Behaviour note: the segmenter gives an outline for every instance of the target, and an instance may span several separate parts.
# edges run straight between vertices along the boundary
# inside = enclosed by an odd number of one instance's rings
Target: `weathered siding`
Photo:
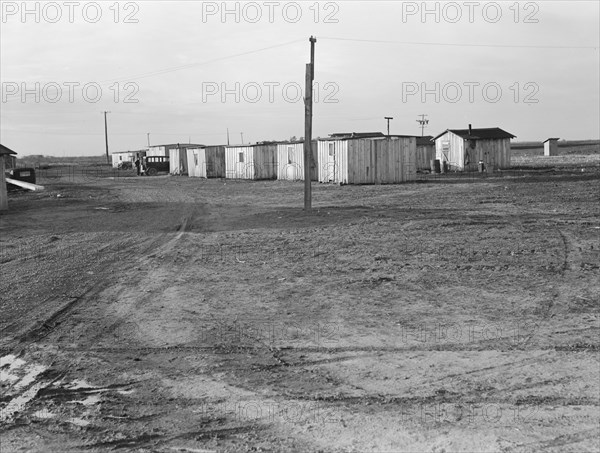
[[[304,143],[282,143],[277,145],[277,162],[278,164],[277,179],[284,180],[304,180]],[[318,148],[317,141],[312,141],[312,148],[311,171],[311,180],[318,181]]]
[[[277,179],[277,144],[271,144],[269,145],[239,146],[225,148],[225,177],[235,179]]]
[[[119,163],[126,162],[132,162],[136,159],[134,159],[135,153],[127,152],[121,152],[117,153],[113,153],[111,156],[112,160],[112,165],[114,168],[118,167]]]
[[[271,144],[267,145],[258,145],[254,146],[254,179],[258,180],[269,179],[277,179],[277,144]]]
[[[510,139],[475,139],[475,148],[471,148],[470,141],[450,132],[447,132],[436,140],[436,159],[440,159],[440,162],[448,162],[451,170],[465,171],[474,171],[478,169],[478,162],[483,161],[486,168],[490,171],[497,169],[506,169],[510,168],[511,154]],[[449,150],[444,150],[444,142],[448,142]]]
[[[436,150],[436,159],[439,159],[442,165],[446,161],[452,170],[464,170],[464,140],[459,136],[450,132],[447,132],[435,140]]]
[[[417,146],[416,151],[416,166],[417,170],[429,170],[431,167],[431,160],[436,159],[436,146],[432,141],[431,145],[423,145]]]
[[[348,140],[318,140],[318,166],[319,182],[331,182],[338,183],[347,180],[347,158]]]
[[[208,146],[204,149],[205,150],[206,170],[206,178],[225,178],[225,146]]]
[[[322,163],[319,167],[319,181],[349,184],[371,184],[396,183],[414,180],[416,176],[416,139],[412,137],[393,137],[395,138],[376,139],[323,140],[319,142],[319,159]]]
[[[205,150],[202,148],[187,148],[188,172],[189,177],[202,177],[206,178],[206,165]]]
[[[185,148],[173,148],[168,151],[169,158],[170,174],[173,175],[188,175],[187,162],[187,154]]]
[[[224,177],[234,179],[254,179],[253,148],[249,146],[241,146],[237,147],[225,147],[225,157],[226,173]]]

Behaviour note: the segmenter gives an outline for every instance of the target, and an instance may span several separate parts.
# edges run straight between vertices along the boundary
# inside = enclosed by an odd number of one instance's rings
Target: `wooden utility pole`
[[[244,144],[243,133],[244,132],[240,132],[241,138],[241,142],[242,146]]]
[[[390,134],[390,130],[389,126],[390,120],[393,120],[393,117],[385,117],[383,118],[387,120],[387,133],[388,137]]]
[[[417,120],[416,121],[420,124],[422,136],[424,136],[424,129],[429,122],[430,121],[424,118],[429,115],[424,114],[420,114],[422,115],[417,115],[421,117],[421,119]]]
[[[106,153],[107,163],[110,164],[109,152],[108,143],[107,124],[107,113],[111,113],[108,111],[103,111],[104,117],[105,138],[105,145]]]
[[[305,109],[305,126],[304,149],[304,211],[310,211],[312,207],[311,180],[312,148],[312,122],[313,94],[312,87],[314,79],[314,54],[316,39],[312,35],[309,39],[311,46],[310,56],[311,58],[311,63],[306,65],[306,75],[305,82],[306,86]]]
[[[147,133],[147,142],[149,148],[150,146],[150,133]]]

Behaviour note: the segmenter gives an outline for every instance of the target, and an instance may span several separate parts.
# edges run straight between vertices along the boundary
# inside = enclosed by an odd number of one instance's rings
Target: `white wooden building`
[[[558,154],[558,142],[559,138],[548,138],[543,142],[544,148],[544,156],[557,156]]]
[[[277,143],[260,143],[262,144],[250,145],[225,146],[225,177],[233,179],[250,179],[254,180],[273,179],[277,179]]]
[[[134,163],[136,151],[124,151],[122,152],[113,152],[111,155],[112,163],[112,167],[117,168],[121,163],[125,162],[129,162]]]
[[[187,148],[188,175],[191,177],[214,178],[225,178],[225,146],[207,146],[202,148]]]
[[[318,140],[319,181],[346,184],[375,184],[398,183],[416,180],[416,136],[387,136],[379,135],[371,137],[352,137],[340,138],[334,134],[331,138]]]
[[[304,142],[295,142],[279,143],[277,146],[277,160],[278,164],[277,179],[282,180],[304,180]],[[311,176],[311,180],[318,181],[318,145],[316,140],[312,140]]]
[[[488,171],[496,169],[510,169],[511,154],[510,140],[515,136],[497,127],[493,128],[472,128],[470,124],[468,129],[448,129],[435,137],[436,157],[442,165],[446,164],[451,171],[474,171],[478,169],[478,163],[482,161]]]

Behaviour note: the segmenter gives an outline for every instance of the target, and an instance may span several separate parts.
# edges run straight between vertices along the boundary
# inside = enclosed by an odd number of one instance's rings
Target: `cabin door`
[[[327,166],[328,182],[334,182],[336,174],[336,163],[335,146],[335,142],[329,142],[328,147],[328,157]]]

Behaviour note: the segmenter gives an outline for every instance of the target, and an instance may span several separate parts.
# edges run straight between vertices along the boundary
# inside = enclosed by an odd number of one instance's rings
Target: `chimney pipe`
[[[468,127],[469,131],[469,136],[471,136],[472,129],[472,125],[470,123]]]

